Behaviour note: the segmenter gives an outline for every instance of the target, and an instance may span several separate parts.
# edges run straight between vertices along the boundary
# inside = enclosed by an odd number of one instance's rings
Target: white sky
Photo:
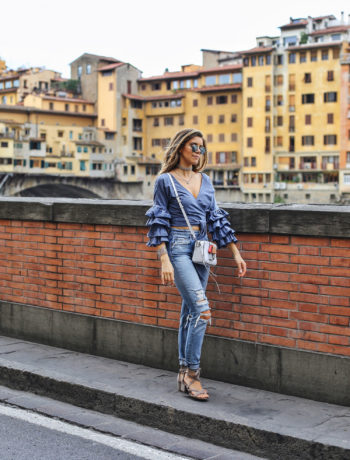
[[[65,78],[70,76],[69,63],[85,52],[113,57],[131,63],[143,71],[143,76],[161,75],[166,67],[171,71],[178,70],[182,64],[201,64],[201,49],[206,48],[232,51],[248,49],[255,46],[255,37],[260,35],[279,35],[278,27],[289,22],[289,18],[334,14],[340,20],[341,11],[345,11],[345,20],[347,24],[350,9],[344,0],[294,0],[290,2],[282,0],[141,0],[61,0],[57,3],[46,0],[18,0],[14,3],[9,1],[2,3],[0,11],[1,16],[0,37],[0,57],[6,61],[8,67],[15,69],[21,66],[41,66],[61,72]]]

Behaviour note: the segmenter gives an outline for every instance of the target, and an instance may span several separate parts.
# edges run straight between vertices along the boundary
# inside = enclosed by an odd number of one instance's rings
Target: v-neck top
[[[227,219],[228,213],[218,207],[215,197],[215,190],[208,175],[202,173],[202,180],[200,189],[197,198],[173,176],[175,186],[191,225],[200,227],[200,232],[199,239],[203,238],[207,231],[211,233],[213,241],[217,243],[218,247],[224,247],[231,242],[237,243],[237,239],[235,233]],[[187,227],[186,221],[179,205],[170,179],[167,172],[158,176],[155,183],[154,191],[153,206],[145,213],[149,218],[147,222],[149,229],[147,246],[157,246],[163,242],[169,242],[170,227]]]

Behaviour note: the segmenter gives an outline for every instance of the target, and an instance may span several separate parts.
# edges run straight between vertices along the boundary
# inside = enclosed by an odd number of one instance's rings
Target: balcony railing
[[[316,169],[317,167],[317,163],[315,162],[300,162],[299,167],[301,169]]]
[[[323,161],[322,164],[322,169],[327,170],[338,170],[339,168],[339,161],[335,161],[331,163],[329,162]]]

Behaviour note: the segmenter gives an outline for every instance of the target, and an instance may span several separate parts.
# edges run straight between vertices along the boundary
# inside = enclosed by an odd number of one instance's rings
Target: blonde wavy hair
[[[197,165],[192,165],[192,170],[195,172],[199,172],[203,170],[207,164],[208,159],[207,156],[206,142],[202,132],[195,129],[188,128],[178,131],[171,140],[165,152],[165,160],[159,173],[160,174],[166,173],[176,168],[180,160],[180,154],[181,150],[188,141],[195,137],[200,137],[203,141],[203,145],[206,149],[205,153],[201,156],[199,161]]]

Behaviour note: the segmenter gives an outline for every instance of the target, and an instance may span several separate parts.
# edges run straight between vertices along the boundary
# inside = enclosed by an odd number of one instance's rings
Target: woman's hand
[[[169,285],[173,285],[174,283],[174,270],[169,258],[168,254],[163,254],[161,257],[161,274],[162,284]]]
[[[245,276],[247,268],[246,263],[241,256],[241,255],[235,243],[231,243],[227,246],[229,246],[233,254],[233,256],[238,268],[238,277],[242,277]]]

